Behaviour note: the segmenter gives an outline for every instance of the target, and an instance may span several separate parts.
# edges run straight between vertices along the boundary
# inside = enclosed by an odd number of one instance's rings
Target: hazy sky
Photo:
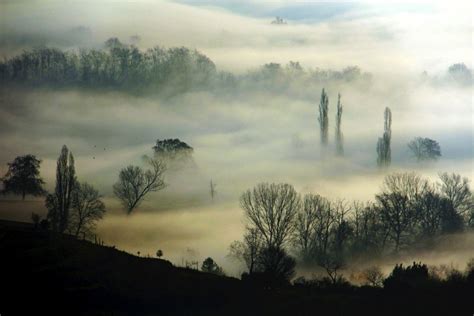
[[[438,171],[456,171],[473,179],[473,124],[472,85],[461,86],[445,81],[447,66],[461,61],[472,68],[472,1],[402,3],[348,2],[236,1],[1,1],[0,6],[0,56],[8,57],[35,46],[46,45],[72,50],[84,47],[99,47],[109,37],[116,36],[126,43],[134,34],[141,37],[139,48],[182,46],[196,48],[214,61],[218,69],[244,73],[265,63],[298,60],[306,68],[340,69],[354,64],[374,75],[370,86],[341,82],[328,85],[330,104],[330,139],[333,143],[335,101],[338,92],[342,93],[345,159],[334,158],[332,145],[326,154],[320,149],[317,119],[317,106],[322,86],[307,87],[312,91],[299,95],[274,94],[268,91],[250,91],[226,96],[207,92],[193,92],[166,99],[148,96],[132,96],[118,91],[104,93],[70,89],[0,89],[0,172],[5,173],[7,163],[17,155],[31,153],[43,159],[41,171],[49,189],[53,189],[55,161],[64,143],[74,152],[79,180],[90,182],[104,194],[109,213],[98,228],[106,242],[134,252],[153,253],[161,247],[166,257],[179,264],[189,246],[199,252],[198,258],[211,255],[226,267],[232,266],[225,258],[230,241],[240,238],[245,223],[237,200],[242,191],[262,181],[289,182],[301,193],[318,193],[334,198],[368,200],[377,192],[384,175],[375,168],[375,144],[383,129],[383,110],[388,105],[393,111],[393,170],[415,170],[434,179]],[[197,170],[167,175],[168,188],[152,195],[133,215],[125,216],[110,191],[120,169],[131,163],[141,164],[141,155],[150,154],[155,139],[179,138],[194,147]],[[444,158],[434,164],[419,166],[410,157],[405,144],[415,136],[431,137],[440,142]],[[0,215],[29,219],[30,209],[41,209],[42,201],[30,203],[27,212],[15,202],[0,202]],[[218,198],[212,202],[207,191],[210,178],[217,183]],[[270,25],[273,16],[282,16],[288,25]],[[422,71],[437,79],[437,84],[420,80]],[[307,88],[294,83],[298,91]]]

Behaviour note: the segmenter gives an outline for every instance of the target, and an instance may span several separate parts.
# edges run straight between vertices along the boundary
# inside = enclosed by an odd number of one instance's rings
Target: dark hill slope
[[[41,315],[293,315],[471,315],[474,310],[473,296],[474,290],[473,280],[446,282],[412,288],[385,289],[349,286],[332,287],[310,286],[290,286],[269,290],[257,285],[232,278],[222,277],[193,270],[175,267],[168,261],[151,258],[141,258],[113,248],[75,239],[65,235],[60,238],[51,238],[50,232],[36,231],[30,224],[0,221],[0,279],[2,290],[0,297],[0,315],[29,315],[33,313]]]
[[[0,250],[2,254],[1,271],[2,287],[10,289],[3,294],[4,302],[12,302],[20,299],[29,304],[11,304],[16,315],[20,309],[35,306],[49,310],[57,308],[62,310],[57,303],[66,304],[68,313],[78,312],[115,310],[141,314],[146,311],[158,314],[169,312],[184,314],[192,310],[201,310],[207,313],[217,312],[225,306],[233,305],[236,291],[241,291],[240,280],[204,273],[189,269],[174,267],[170,262],[158,259],[138,257],[116,249],[64,236],[58,240],[52,240],[48,232],[41,232],[15,227],[7,227],[0,225]]]

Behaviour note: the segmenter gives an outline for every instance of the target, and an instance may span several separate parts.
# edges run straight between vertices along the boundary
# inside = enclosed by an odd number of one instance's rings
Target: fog
[[[189,254],[188,248],[195,250],[198,261],[211,256],[230,273],[238,274],[240,268],[226,257],[230,242],[241,238],[245,223],[238,199],[242,192],[260,182],[288,182],[301,193],[316,193],[335,199],[370,201],[379,189],[385,174],[376,168],[376,142],[383,132],[383,110],[388,106],[393,110],[391,171],[415,171],[435,181],[438,171],[456,172],[473,179],[473,128],[472,85],[459,85],[445,79],[448,66],[461,61],[472,68],[472,5],[468,2],[453,7],[437,3],[411,11],[394,7],[367,3],[327,18],[288,20],[288,25],[272,25],[264,12],[284,12],[285,2],[277,2],[271,9],[254,7],[258,15],[234,13],[226,6],[216,7],[208,3],[97,1],[68,2],[8,1],[0,4],[0,56],[9,57],[29,48],[44,45],[70,50],[86,47],[100,47],[107,38],[115,36],[126,42],[134,35],[140,36],[137,46],[144,49],[157,45],[166,47],[181,46],[195,48],[213,60],[218,69],[242,75],[268,62],[285,63],[298,60],[305,69],[340,69],[354,64],[373,75],[369,83],[342,81],[307,87],[295,82],[297,93],[277,93],[263,89],[244,89],[228,92],[192,91],[170,97],[151,94],[135,95],[124,92],[65,88],[0,87],[0,174],[5,174],[8,163],[18,155],[30,153],[42,158],[41,174],[49,191],[54,188],[56,160],[62,145],[66,144],[74,154],[78,179],[95,185],[104,196],[108,212],[96,231],[106,244],[134,253],[155,255],[157,249],[163,249],[165,258],[179,265]],[[149,195],[144,203],[128,217],[111,193],[120,169],[130,164],[143,165],[142,155],[151,155],[155,140],[165,138],[178,138],[193,147],[196,168],[165,173],[166,189]],[[433,138],[440,143],[443,156],[439,161],[420,165],[411,157],[406,144],[416,136]],[[22,203],[7,197],[0,201],[1,218],[30,220],[31,211],[46,213],[40,199]],[[420,254],[418,258],[438,264],[455,262],[461,267],[473,243],[462,243],[467,246],[461,250],[445,244],[440,251]],[[324,86],[329,94],[330,146],[325,150],[320,146],[317,113],[320,92]],[[342,94],[343,112],[344,157],[335,157],[334,138],[335,106],[338,92]],[[211,178],[217,185],[217,197],[211,201],[208,185]],[[430,79],[422,80],[421,71],[426,71]]]

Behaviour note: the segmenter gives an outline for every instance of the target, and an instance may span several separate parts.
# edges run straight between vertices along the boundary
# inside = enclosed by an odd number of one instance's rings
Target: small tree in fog
[[[157,249],[156,255],[159,259],[160,258],[163,256],[163,252],[160,248],[158,251]]]
[[[379,267],[377,266],[373,266],[366,268],[362,273],[362,277],[364,278],[365,284],[370,286],[377,287],[382,287],[383,285],[384,277],[385,277],[383,273]]]
[[[320,126],[320,132],[321,142],[323,145],[327,145],[328,141],[328,129],[329,125],[328,118],[328,97],[323,87],[322,91],[319,106],[319,115],[318,119]]]
[[[69,227],[69,229],[73,235],[77,237],[80,235],[84,236],[89,235],[94,231],[97,221],[101,220],[105,212],[105,205],[102,201],[99,192],[92,186],[87,183],[78,183],[73,192],[72,205]]]
[[[39,171],[41,160],[37,159],[34,155],[17,156],[12,163],[8,163],[8,170],[4,177],[0,179],[3,181],[4,187],[2,193],[12,193],[21,195],[23,200],[28,193],[34,196],[42,196],[45,192],[42,186],[45,182],[39,176]]]
[[[153,168],[145,171],[141,167],[131,165],[121,170],[119,174],[119,180],[114,184],[113,191],[115,195],[121,202],[129,215],[141,203],[146,195],[150,192],[154,192],[163,189],[165,185],[163,178],[166,167],[162,161],[155,159],[148,159],[148,163]]]
[[[243,241],[235,241],[230,245],[229,250],[229,257],[234,258],[245,263],[248,270],[249,274],[251,274],[256,271],[259,271],[259,263],[258,259],[262,249],[262,241],[258,229],[252,228],[247,228],[244,236]]]
[[[428,138],[416,137],[415,139],[408,143],[408,147],[414,156],[418,160],[416,161],[437,160],[441,155],[441,151],[439,143],[436,141]]]
[[[201,267],[201,271],[218,275],[224,275],[224,271],[223,270],[212,258],[208,257],[203,262]]]
[[[192,156],[194,149],[186,143],[178,139],[168,139],[160,140],[158,139],[153,147],[155,158],[156,158],[166,163],[170,169],[179,169],[189,164],[195,164]]]
[[[377,163],[379,167],[388,167],[391,162],[391,129],[392,117],[391,110],[386,106],[384,114],[384,132],[382,137],[378,139],[377,146]]]
[[[328,255],[324,257],[323,257],[318,260],[318,264],[325,269],[326,272],[333,285],[337,284],[343,280],[342,271],[345,267],[345,263],[342,257],[338,256]]]
[[[342,117],[343,109],[341,101],[341,95],[339,92],[338,97],[337,107],[336,118],[336,129],[335,133],[336,147],[336,153],[339,155],[343,155],[344,151],[343,146],[343,136],[341,126]]]

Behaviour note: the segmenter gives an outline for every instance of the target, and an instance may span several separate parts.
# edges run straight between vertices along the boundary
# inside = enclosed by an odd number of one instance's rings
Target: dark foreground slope
[[[474,293],[471,285],[446,285],[420,289],[388,290],[352,287],[336,288],[289,287],[270,290],[231,278],[217,276],[188,269],[179,268],[164,260],[137,257],[115,249],[63,236],[59,239],[52,239],[48,232],[35,231],[29,225],[0,223],[1,280],[2,288],[0,307],[1,315],[43,314],[82,315],[299,315],[397,315],[405,314],[422,315],[471,315],[474,311]]]

